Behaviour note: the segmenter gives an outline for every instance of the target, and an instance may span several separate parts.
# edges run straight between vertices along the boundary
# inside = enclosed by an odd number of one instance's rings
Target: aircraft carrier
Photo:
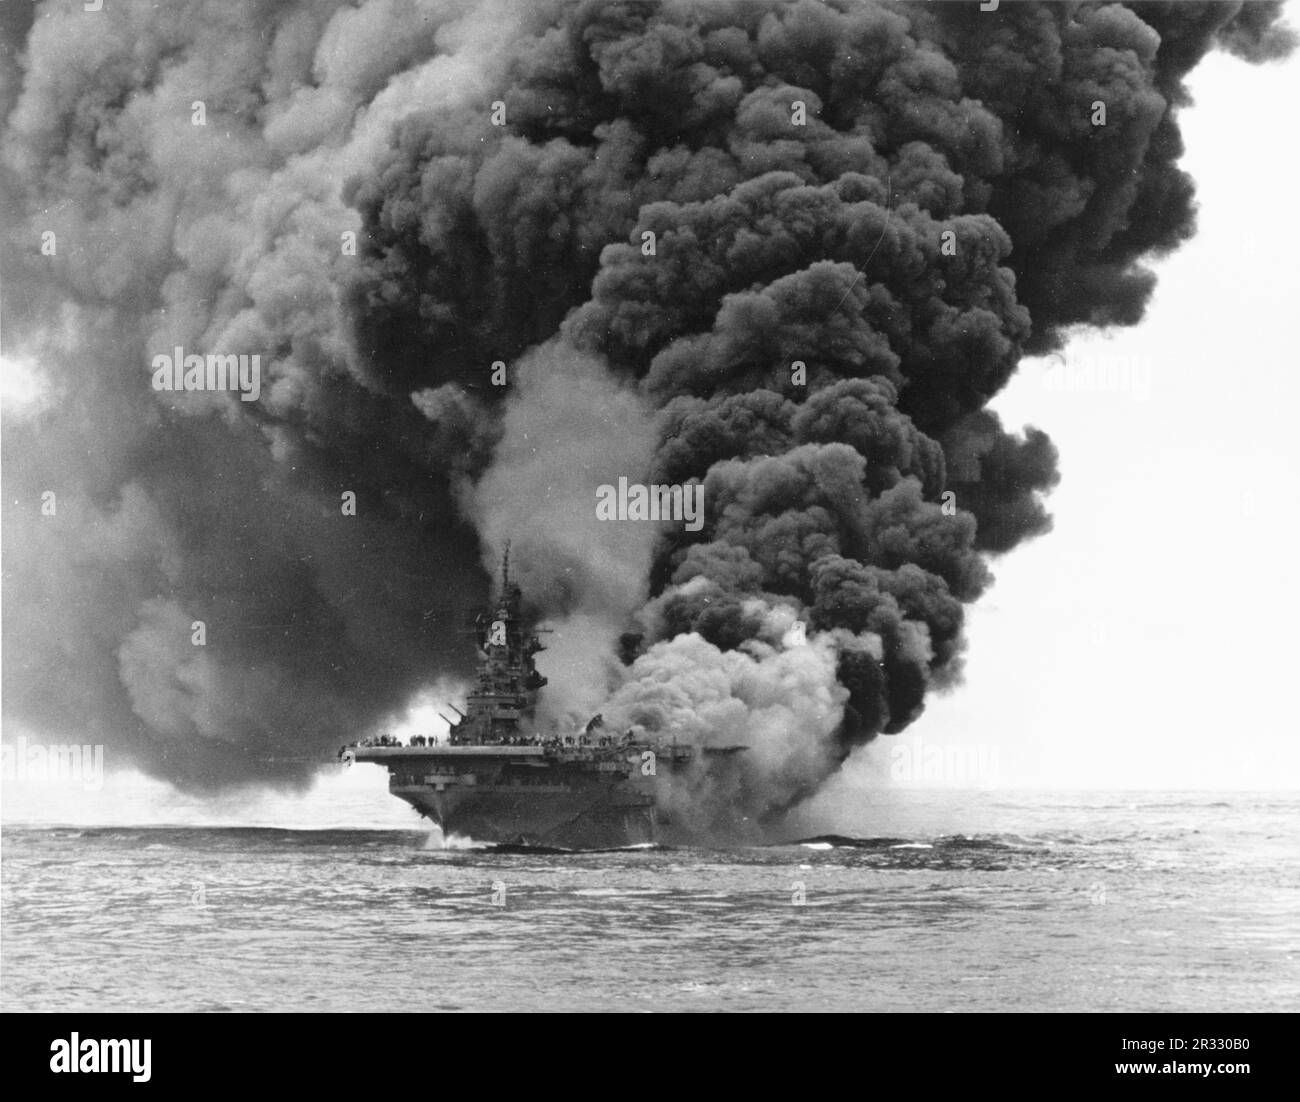
[[[539,732],[533,717],[538,694],[548,680],[537,671],[534,659],[545,648],[522,616],[523,594],[510,577],[508,546],[503,557],[499,599],[474,619],[478,651],[477,677],[463,713],[459,708],[445,740],[417,735],[404,744],[387,735],[343,747],[341,760],[381,764],[390,772],[389,790],[437,824],[444,833],[487,843],[579,849],[612,848],[657,842],[666,821],[656,801],[657,787],[675,772],[697,767],[701,755],[728,757],[743,747],[704,749],[666,739],[651,740],[608,730],[598,715],[583,730],[565,734]]]

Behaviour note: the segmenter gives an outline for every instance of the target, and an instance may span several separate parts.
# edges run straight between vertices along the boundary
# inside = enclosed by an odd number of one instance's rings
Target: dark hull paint
[[[450,788],[440,793],[423,786],[394,787],[390,790],[441,827],[444,834],[462,836],[484,843],[554,847],[572,849],[600,849],[652,843],[658,840],[653,800],[618,783],[547,792],[527,791],[509,787]]]

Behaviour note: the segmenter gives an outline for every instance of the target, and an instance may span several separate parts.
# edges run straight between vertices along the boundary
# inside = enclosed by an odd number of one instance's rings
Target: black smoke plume
[[[1185,75],[1212,48],[1267,61],[1291,49],[1275,3],[1005,3],[990,14],[974,3],[610,2],[118,3],[92,14],[67,5],[6,5],[0,73],[4,357],[30,394],[5,412],[4,695],[7,718],[53,737],[98,735],[122,758],[189,783],[307,776],[310,758],[379,724],[436,675],[465,669],[457,615],[489,585],[482,567],[511,535],[538,611],[560,626],[557,656],[590,682],[552,698],[555,716],[597,704],[620,722],[751,747],[741,777],[701,777],[689,800],[768,816],[811,792],[858,744],[916,720],[928,690],[960,675],[963,608],[990,584],[988,558],[1050,528],[1042,497],[1057,481],[1055,448],[1042,432],[1009,433],[986,407],[1025,355],[1059,347],[1069,326],[1135,324],[1153,287],[1147,263],[1193,232],[1193,183],[1177,166]],[[591,520],[596,485],[619,477],[705,486],[704,529],[631,532]],[[263,355],[262,399],[152,391],[150,358],[181,347]],[[490,384],[493,362],[509,365],[510,387]],[[207,646],[190,646],[194,620],[207,624]]]

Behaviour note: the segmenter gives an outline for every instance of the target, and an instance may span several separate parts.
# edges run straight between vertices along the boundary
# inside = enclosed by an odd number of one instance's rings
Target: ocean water
[[[856,828],[838,838],[746,849],[655,849],[579,854],[434,848],[438,838],[421,829],[286,829],[219,826],[6,825],[0,835],[0,1006],[5,1010],[349,1011],[460,1010],[1282,1011],[1300,1007],[1300,798],[1293,794],[919,792],[897,793],[839,817]]]

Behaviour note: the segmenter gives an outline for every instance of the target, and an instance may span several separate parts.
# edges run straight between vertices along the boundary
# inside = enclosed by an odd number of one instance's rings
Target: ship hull
[[[615,848],[652,843],[657,840],[654,802],[619,785],[581,790],[564,790],[548,793],[486,788],[437,792],[424,787],[393,787],[393,794],[403,799],[440,827],[445,834],[467,837],[481,843],[581,849]]]

